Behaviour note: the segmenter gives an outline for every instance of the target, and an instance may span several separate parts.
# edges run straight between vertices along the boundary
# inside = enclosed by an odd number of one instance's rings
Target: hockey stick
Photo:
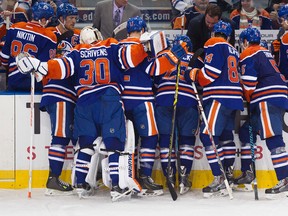
[[[252,164],[251,165],[252,171],[254,175],[253,186],[255,200],[259,200],[258,191],[257,181],[256,174],[255,157],[255,149],[254,151],[255,144],[253,138],[253,133],[251,121],[251,114],[250,105],[247,101],[248,120],[249,124],[249,139],[251,151]]]
[[[166,179],[167,185],[170,193],[173,200],[174,202],[178,197],[178,196],[173,185],[172,184],[169,180],[170,179],[168,178],[173,176],[173,171],[171,165],[172,153],[174,137],[175,127],[176,110],[177,106],[178,99],[179,81],[181,69],[181,61],[179,61],[177,65],[177,71],[175,87],[175,92],[173,106],[173,110],[172,121],[171,125],[172,125],[170,137],[169,149],[168,156],[168,161]]]
[[[206,127],[207,128],[210,140],[214,149],[214,151],[216,155],[218,164],[219,164],[221,171],[224,177],[224,182],[229,195],[230,199],[233,199],[232,190],[229,185],[224,169],[218,153],[216,145],[214,141],[214,139],[210,129],[209,126],[204,110],[201,102],[200,99],[196,86],[194,82],[192,82],[192,84],[196,97],[198,104],[198,106],[202,116],[202,118]]]
[[[29,173],[28,192],[28,198],[31,198],[32,192],[32,176],[33,166],[32,151],[34,143],[34,110],[35,96],[34,98],[35,92],[35,75],[33,71],[31,74],[30,72],[31,78],[31,89],[30,108],[30,142],[29,161]]]
[[[128,21],[124,22],[119,25],[113,30],[112,36],[114,39],[116,35],[123,30],[127,28],[127,22]]]

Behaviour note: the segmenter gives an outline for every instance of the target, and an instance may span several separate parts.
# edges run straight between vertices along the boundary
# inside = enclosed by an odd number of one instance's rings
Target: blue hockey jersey
[[[63,57],[48,61],[48,73],[47,78],[52,79],[63,79],[75,75],[74,84],[78,95],[77,103],[78,105],[93,103],[94,99],[101,96],[103,91],[104,91],[108,88],[113,88],[121,94],[123,87],[123,70],[125,70],[136,66],[144,60],[147,56],[146,52],[141,44],[137,44],[129,46],[119,46],[118,41],[112,38],[108,38],[95,44],[79,44],[69,53]]]
[[[254,45],[249,47],[241,53],[240,57],[241,75],[242,80],[244,89],[244,93],[247,101],[250,101],[251,107],[252,108],[260,102],[262,101],[266,101],[276,106],[281,107],[287,109],[288,107],[287,93],[287,88],[284,76],[280,72],[274,59],[271,53],[266,49],[258,45]]]
[[[212,100],[216,100],[226,107],[233,110],[243,110],[243,101],[242,96],[243,96],[239,78],[238,71],[239,54],[237,50],[223,38],[219,37],[212,37],[204,44],[205,54],[204,67],[200,71],[198,77],[198,81],[201,86],[203,86],[203,104],[204,104]]]
[[[279,55],[279,67],[280,71],[285,77],[287,83],[288,77],[288,32],[284,32],[286,33],[281,37],[281,41]]]
[[[55,57],[56,51],[56,36],[53,32],[42,27],[40,24],[32,22],[24,23],[26,22],[20,22],[11,26],[7,33],[5,44],[0,55],[2,64],[5,66],[9,67],[8,76],[8,89],[13,90],[23,90],[30,91],[30,74],[22,74],[18,69],[16,63],[15,57],[21,52],[28,52],[32,56],[33,56],[41,61],[47,62],[51,58]],[[42,83],[36,83],[36,90],[42,89]],[[24,86],[24,81],[26,81]]]

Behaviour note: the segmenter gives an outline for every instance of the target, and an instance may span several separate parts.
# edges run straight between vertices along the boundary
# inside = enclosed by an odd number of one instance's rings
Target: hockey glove
[[[198,74],[200,70],[199,68],[193,68],[195,69],[185,71],[185,73],[184,77],[187,82],[192,82],[190,81],[197,82],[198,76]]]
[[[178,60],[180,60],[187,55],[188,50],[187,45],[187,43],[185,42],[183,42],[180,44],[173,45],[172,49],[171,47],[171,52],[176,56]]]

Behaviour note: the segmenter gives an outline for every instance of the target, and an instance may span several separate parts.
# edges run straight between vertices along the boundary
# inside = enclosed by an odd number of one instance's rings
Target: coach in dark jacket
[[[200,48],[203,48],[205,43],[211,36],[212,30],[213,32],[213,27],[220,19],[231,24],[233,30],[230,38],[229,43],[233,45],[234,47],[235,41],[235,26],[234,22],[229,19],[225,17],[221,18],[222,14],[221,8],[218,6],[214,4],[210,4],[207,8],[204,14],[199,15],[192,19],[189,23],[188,27],[187,36],[190,38],[193,45],[193,52]]]

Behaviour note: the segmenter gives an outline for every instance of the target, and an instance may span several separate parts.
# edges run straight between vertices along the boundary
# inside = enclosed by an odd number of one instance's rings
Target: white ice
[[[167,189],[163,196],[144,198],[134,198],[117,202],[111,202],[109,191],[101,189],[97,191],[96,195],[88,199],[80,199],[76,196],[44,196],[45,189],[32,189],[32,198],[27,198],[27,189],[16,190],[0,189],[0,215],[3,216],[92,216],[156,216],[209,216],[213,215],[218,216],[269,216],[281,214],[287,215],[288,211],[288,197],[283,196],[275,200],[269,200],[265,198],[264,190],[259,190],[259,200],[255,201],[253,192],[233,192],[234,199],[230,201],[229,197],[217,197],[209,199],[202,197],[201,190],[193,190],[187,194],[179,196],[177,200],[173,201]]]

